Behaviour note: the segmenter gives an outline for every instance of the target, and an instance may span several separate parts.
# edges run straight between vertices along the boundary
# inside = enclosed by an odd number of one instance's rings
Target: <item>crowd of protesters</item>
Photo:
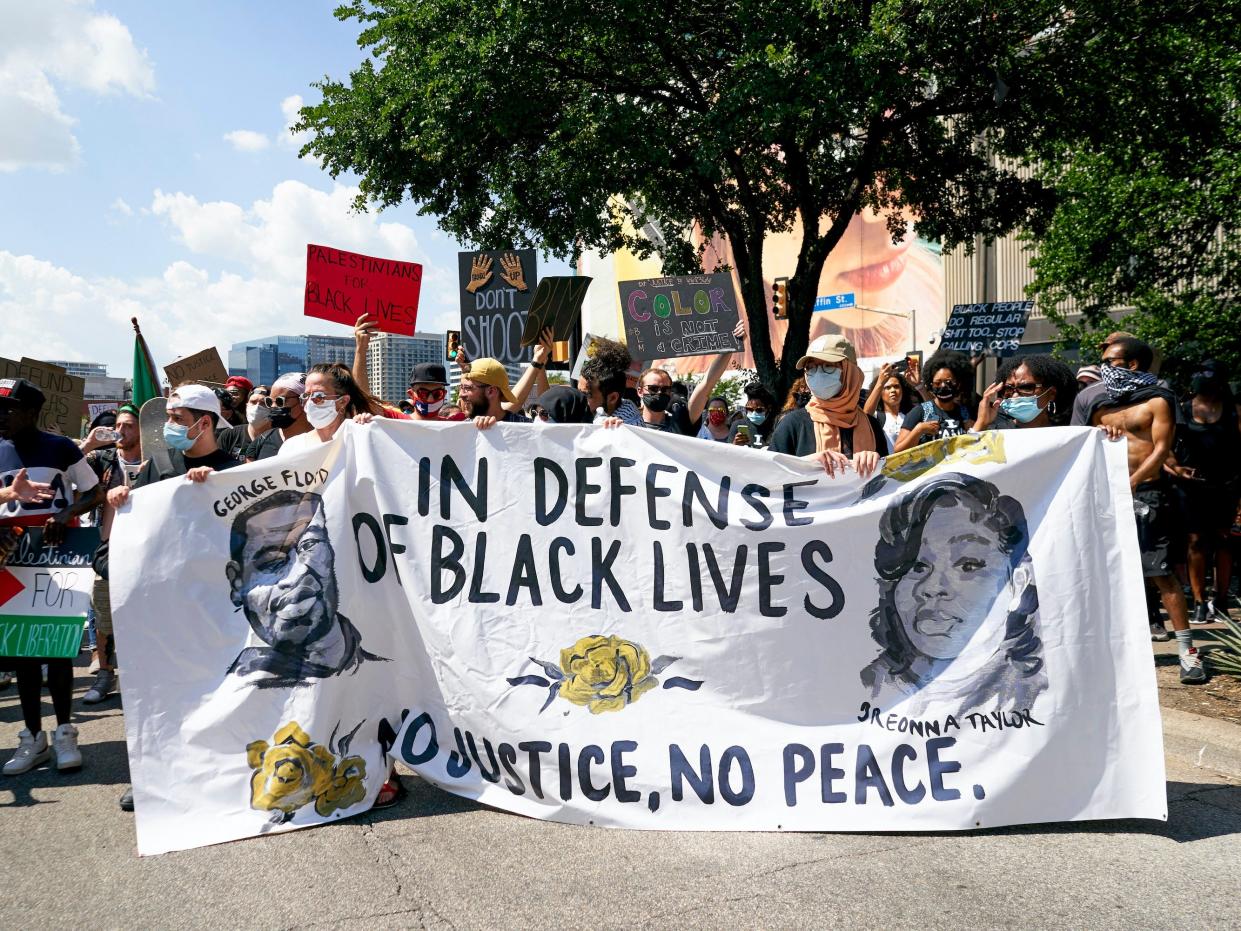
[[[494,358],[469,359],[456,348],[461,387],[453,400],[445,364],[421,362],[412,369],[406,396],[394,404],[375,398],[364,388],[372,321],[358,320],[353,367],[326,363],[258,385],[234,376],[223,387],[181,384],[168,396],[161,453],[142,456],[138,410],[128,404],[97,418],[81,443],[37,429],[43,397],[37,386],[21,379],[0,380],[0,537],[14,527],[39,527],[50,544],[81,519],[100,527],[91,621],[94,681],[80,701],[96,705],[118,694],[117,666],[109,603],[107,542],[114,515],[135,488],[178,477],[200,482],[213,472],[331,442],[346,419],[364,424],[377,417],[441,422],[467,421],[483,431],[498,423],[587,424],[652,430],[812,460],[833,477],[849,469],[867,478],[886,457],[931,442],[972,432],[1075,425],[1099,427],[1114,439],[1125,437],[1152,640],[1177,639],[1182,682],[1196,684],[1207,679],[1190,628],[1228,617],[1241,472],[1238,408],[1225,371],[1207,359],[1179,395],[1153,372],[1152,348],[1128,333],[1113,333],[1102,342],[1102,363],[1076,369],[1047,355],[1017,356],[1002,362],[993,382],[977,393],[977,360],[942,349],[921,365],[915,356],[881,365],[868,385],[849,340],[833,334],[815,338],[797,364],[798,376],[783,401],[758,382],[744,385],[744,403],[736,409],[716,390],[733,354],[717,355],[692,389],[659,367],[637,371],[624,344],[598,339],[575,385],[549,385],[552,334],[545,330],[517,384]],[[83,765],[72,717],[72,661],[0,657],[0,688],[16,680],[25,727],[3,773],[17,776],[51,759],[62,772]],[[57,726],[49,737],[43,726],[41,700],[44,685],[50,693]],[[403,792],[399,780],[389,778],[376,805],[394,804]],[[121,807],[132,810],[132,793],[126,792]]]

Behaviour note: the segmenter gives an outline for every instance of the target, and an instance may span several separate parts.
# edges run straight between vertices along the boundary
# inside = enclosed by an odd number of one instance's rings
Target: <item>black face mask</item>
[[[941,400],[950,400],[957,396],[957,389],[946,387],[941,387],[932,389],[932,394],[937,398]]]
[[[270,408],[270,422],[273,427],[277,429],[285,429],[293,424],[294,418],[291,411],[287,408]]]
[[[667,410],[670,404],[671,399],[669,395],[665,394],[643,394],[641,398],[643,405],[655,412],[662,412]]]

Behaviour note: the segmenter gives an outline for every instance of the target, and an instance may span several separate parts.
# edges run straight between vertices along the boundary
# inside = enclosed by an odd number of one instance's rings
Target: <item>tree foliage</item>
[[[1229,362],[1234,374],[1241,374],[1241,314],[1238,310],[1241,237],[1241,110],[1241,66],[1236,23],[1241,20],[1241,1],[1212,0],[1176,5],[1118,2],[1091,4],[1107,44],[1095,43],[1083,66],[1095,93],[1074,100],[1058,130],[1043,135],[1034,151],[1041,161],[1040,175],[1057,193],[1057,206],[1046,227],[1030,237],[1037,249],[1033,294],[1054,318],[1057,304],[1071,299],[1085,316],[1081,324],[1061,330],[1064,338],[1080,338],[1093,327],[1116,328],[1107,312],[1121,307],[1133,310],[1123,325],[1160,347],[1168,374],[1184,377],[1207,355]],[[1125,22],[1125,30],[1106,29],[1106,22]]]
[[[709,4],[671,0],[491,0],[352,0],[336,13],[361,25],[360,45],[371,53],[347,79],[322,81],[323,103],[304,108],[298,129],[311,131],[307,147],[333,174],[350,171],[361,175],[360,207],[414,200],[448,232],[478,247],[535,246],[563,257],[585,249],[659,251],[667,273],[692,270],[701,259],[688,237],[672,234],[660,245],[632,231],[653,220],[666,232],[692,229],[727,238],[737,268],[759,375],[780,397],[796,375],[793,364],[804,352],[821,268],[856,211],[867,206],[886,213],[894,240],[905,235],[904,209],[916,216],[918,233],[950,246],[1025,226],[1039,233],[1053,199],[1045,179],[1023,168],[1026,151],[1089,89],[1081,87],[1082,57],[1099,24],[1046,0],[724,0]],[[781,359],[774,358],[768,331],[761,247],[767,234],[790,230],[801,219],[803,232],[795,273],[789,281],[789,322]],[[637,223],[615,204],[618,194],[635,210]]]

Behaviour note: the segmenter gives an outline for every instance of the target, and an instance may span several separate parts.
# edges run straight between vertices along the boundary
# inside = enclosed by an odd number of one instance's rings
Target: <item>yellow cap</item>
[[[496,387],[501,393],[504,400],[515,404],[517,400],[510,389],[507,371],[499,361],[491,358],[480,358],[472,361],[469,369],[462,378],[476,382]]]

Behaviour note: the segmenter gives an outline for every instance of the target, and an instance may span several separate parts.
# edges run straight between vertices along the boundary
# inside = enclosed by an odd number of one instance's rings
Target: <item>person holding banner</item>
[[[887,442],[879,423],[860,409],[859,402],[863,376],[856,363],[855,349],[848,339],[838,334],[828,334],[814,339],[798,363],[812,397],[804,408],[795,408],[786,412],[777,425],[768,448],[772,452],[799,456],[820,463],[831,477],[837,469],[851,465],[863,479],[875,471],[880,458],[888,454]]]
[[[1065,364],[1047,354],[1008,359],[1001,366],[994,382],[983,394],[973,432],[980,432],[991,429],[1034,428],[1068,424],[1077,390],[1077,384],[1073,371]]]
[[[371,398],[354,379],[349,369],[339,363],[320,363],[310,368],[305,377],[305,391],[299,400],[310,429],[293,437],[286,437],[277,456],[283,457],[331,441],[345,419],[365,415],[361,422],[368,422],[374,415]]]
[[[529,418],[507,407],[520,408],[520,403],[509,386],[508,373],[498,360],[490,358],[472,360],[460,383],[459,395],[463,407],[478,429],[487,430],[497,422],[530,423]]]
[[[932,398],[913,408],[906,416],[893,451],[900,452],[926,442],[962,434],[972,429],[973,419],[963,400],[972,393],[970,387],[973,383],[974,370],[969,358],[962,353],[950,350],[940,350],[933,355],[924,368],[922,385],[931,392]]]
[[[649,368],[639,377],[639,398],[641,402],[642,426],[653,429],[692,437],[696,435],[705,409],[714,389],[734,355],[733,351],[715,355],[701,380],[695,387],[686,404],[674,403],[673,398],[673,380],[671,375],[663,369]],[[746,333],[743,321],[738,323],[733,332],[739,351],[743,348]]]
[[[0,447],[8,447],[0,456],[0,487],[17,489],[0,502],[0,532],[11,527],[42,527],[44,544],[56,544],[63,538],[63,529],[100,504],[99,481],[74,441],[38,429],[39,416],[46,398],[30,380],[0,378]],[[47,683],[58,725],[50,741],[42,726],[42,658],[30,657],[0,657],[0,667],[15,670],[25,728],[19,734],[19,748],[3,768],[4,775],[20,775],[48,760],[54,752],[58,771],[79,770],[83,759],[77,745],[78,732],[71,722],[73,678],[72,660],[61,658],[47,659]],[[40,488],[29,486],[27,476],[32,474],[55,492],[48,498]]]

